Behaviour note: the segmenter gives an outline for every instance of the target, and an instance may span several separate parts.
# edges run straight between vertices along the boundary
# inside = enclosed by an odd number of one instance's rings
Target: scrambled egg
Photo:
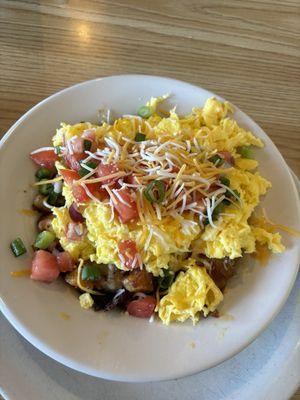
[[[136,244],[138,249],[142,254],[143,262],[147,270],[157,276],[161,274],[163,268],[168,268],[172,255],[188,252],[192,241],[199,233],[201,229],[197,226],[193,226],[188,232],[188,234],[182,232],[181,222],[168,218],[160,222],[159,226],[145,227],[140,222],[128,224],[121,224],[117,218],[111,219],[111,209],[105,205],[99,203],[87,205],[83,215],[86,219],[86,223],[88,231],[88,238],[93,244],[97,252],[91,255],[90,260],[105,264],[114,263],[118,268],[123,269],[118,253],[118,243],[123,240],[132,239]],[[153,233],[147,251],[143,251],[145,244],[151,233],[152,228]]]
[[[94,302],[94,300],[93,299],[89,293],[84,293],[79,296],[79,298],[80,306],[84,309],[89,309],[93,306]]]
[[[223,299],[223,295],[222,293],[207,273],[205,268],[197,266],[192,258],[187,261],[187,268],[186,272],[180,272],[176,280],[172,285],[167,295],[162,298],[159,304],[158,309],[159,316],[166,325],[173,321],[183,322],[189,318],[191,319],[194,325],[199,319],[201,310],[206,317],[209,312],[215,311],[217,307]]]
[[[272,185],[257,173],[253,174],[248,171],[242,171],[238,169],[234,169],[228,174],[232,188],[237,190],[243,203],[240,205],[233,204],[226,207],[226,215],[220,216],[216,224],[216,228],[211,226],[207,226],[201,237],[193,246],[194,250],[200,251],[210,258],[223,258],[227,256],[233,259],[242,256],[242,252],[251,253],[255,252],[255,244],[257,240],[261,244],[267,243],[270,249],[275,252],[281,252],[285,249],[281,244],[281,239],[279,234],[268,232],[262,228],[256,228],[251,226],[248,221],[255,208],[259,203],[260,196],[265,194],[267,190]]]
[[[234,158],[236,165],[225,172],[230,182],[230,187],[239,193],[240,201],[226,206],[224,211],[215,222],[214,226],[208,225],[203,229],[187,211],[175,217],[169,216],[158,220],[151,217],[126,224],[122,224],[118,218],[113,215],[109,205],[93,202],[86,205],[83,214],[86,220],[87,233],[80,242],[72,242],[66,238],[66,228],[70,220],[67,208],[54,208],[53,228],[63,247],[75,259],[81,258],[106,264],[113,263],[119,268],[124,269],[118,254],[118,243],[123,240],[132,239],[141,255],[145,268],[155,276],[163,275],[163,269],[182,270],[170,288],[168,294],[162,298],[158,306],[158,313],[163,322],[168,324],[172,321],[184,321],[189,318],[196,324],[202,311],[205,316],[210,312],[214,311],[224,297],[204,268],[197,266],[192,258],[187,261],[183,255],[189,252],[195,255],[201,253],[210,258],[220,258],[229,257],[233,259],[241,257],[243,253],[254,253],[256,248],[256,243],[267,245],[270,250],[276,253],[284,250],[279,234],[251,223],[249,219],[251,215],[271,184],[257,172],[253,172],[258,164],[256,160],[242,158],[238,151],[238,146],[250,146],[263,147],[263,143],[250,132],[243,129],[227,115],[233,110],[228,103],[222,103],[214,98],[207,100],[203,108],[194,108],[191,114],[180,118],[173,109],[165,119],[154,112],[157,106],[166,97],[157,99],[152,98],[148,104],[154,114],[146,120],[124,117],[116,120],[113,125],[104,124],[100,127],[87,122],[74,125],[62,124],[53,139],[53,145],[59,146],[72,137],[82,135],[84,130],[93,128],[98,142],[108,135],[119,143],[123,135],[133,141],[137,132],[147,132],[147,139],[163,138],[170,141],[188,141],[192,143],[191,152],[200,150],[194,144],[194,137],[199,146],[211,155],[221,151],[229,151]],[[70,206],[74,200],[71,188],[64,183],[63,194],[66,199],[66,207]],[[121,163],[125,156],[124,144],[120,154]],[[82,297],[82,303],[87,299]]]

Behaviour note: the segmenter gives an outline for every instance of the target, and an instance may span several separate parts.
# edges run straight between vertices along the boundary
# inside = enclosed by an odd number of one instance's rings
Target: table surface
[[[59,90],[78,82],[107,75],[129,73],[141,73],[167,76],[191,82],[215,92],[237,105],[257,122],[273,140],[292,169],[300,176],[300,115],[299,111],[300,97],[300,45],[300,4],[298,0],[249,0],[245,1],[231,0],[163,0],[97,0],[0,0],[0,136],[4,133],[22,114],[42,99]],[[300,389],[292,400],[300,399]]]

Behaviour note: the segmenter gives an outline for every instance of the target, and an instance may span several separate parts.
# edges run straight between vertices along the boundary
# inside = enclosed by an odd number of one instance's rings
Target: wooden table
[[[150,1],[136,0],[101,0],[97,1],[71,0],[0,0],[0,134],[4,133],[15,120],[36,103],[58,90],[78,82],[111,74],[138,73],[164,75],[188,81],[214,91],[236,104],[262,126],[278,147],[291,168],[300,176],[300,71],[299,67],[300,11],[300,0],[223,1],[219,0],[154,0]],[[300,399],[300,390],[294,399]]]

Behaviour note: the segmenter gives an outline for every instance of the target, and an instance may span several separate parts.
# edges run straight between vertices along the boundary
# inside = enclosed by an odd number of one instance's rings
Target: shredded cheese
[[[46,184],[50,184],[61,181],[63,178],[62,176],[58,176],[58,177],[48,180],[44,180],[40,181],[34,183],[33,186],[37,186]]]

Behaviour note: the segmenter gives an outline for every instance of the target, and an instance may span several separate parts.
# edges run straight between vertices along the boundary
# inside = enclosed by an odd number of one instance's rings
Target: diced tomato
[[[72,192],[75,199],[77,203],[85,203],[90,201],[91,199],[88,195],[85,189],[80,185],[73,185],[72,188]]]
[[[174,173],[178,173],[180,169],[178,166],[174,165],[175,166],[172,166],[171,172]]]
[[[135,317],[142,318],[150,318],[153,313],[156,306],[156,300],[153,296],[147,296],[141,299],[135,300],[134,300],[129,303],[127,307],[127,312],[131,315]]]
[[[113,174],[117,172],[118,172],[118,168],[116,164],[99,164],[97,168],[96,175],[100,178]],[[101,182],[102,185],[108,184],[116,181],[119,178],[110,178]]]
[[[125,182],[129,184],[137,184],[137,182],[134,175],[132,174],[129,175],[124,178],[124,182]]]
[[[128,204],[124,204],[117,196],[114,196],[113,204],[119,216],[122,223],[126,223],[133,220],[137,219],[138,215],[137,205],[135,201],[131,198],[130,192],[128,188],[125,188],[117,191],[122,200]]]
[[[57,260],[53,254],[48,252],[44,250],[39,250],[34,253],[34,256],[32,262],[32,267],[31,274],[30,278],[34,280],[46,282],[50,283],[57,279],[60,272]]]
[[[71,222],[67,225],[66,232],[66,237],[71,241],[80,241],[85,233],[85,227],[80,223]]]
[[[84,139],[80,137],[74,137],[69,141],[69,145],[72,149],[74,154],[80,154],[84,153],[84,146],[83,141]]]
[[[80,161],[86,158],[86,154],[82,153],[78,154],[71,154],[67,153],[63,155],[65,161],[68,167],[72,169],[73,170],[78,171],[80,168]]]
[[[77,203],[85,203],[90,201],[91,199],[88,195],[85,189],[85,188],[80,185],[72,185],[73,183],[75,181],[79,179],[81,179],[80,178],[79,174],[75,171],[67,169],[62,169],[61,168],[60,173],[63,177],[66,183],[73,186],[72,187],[72,191],[74,196]],[[102,190],[99,183],[88,183],[90,184],[86,184],[86,186],[91,193],[91,194],[100,199],[100,196],[102,199],[107,198],[106,190],[105,192],[105,197],[104,194],[104,190]]]
[[[131,240],[124,240],[126,241],[122,241],[118,244],[119,252],[122,257],[123,260],[124,258],[124,266],[131,269],[139,267],[139,265],[136,259],[135,259],[138,253],[135,242]]]
[[[31,152],[30,157],[37,165],[42,166],[46,168],[51,169],[55,166],[55,162],[59,159],[57,155],[54,151],[55,150],[45,150],[36,153],[32,153]]]
[[[72,184],[74,180],[76,180],[80,179],[80,176],[76,171],[68,169],[60,169],[59,171],[60,173],[63,177],[66,183],[70,185],[71,184]]]
[[[80,137],[72,137],[74,138],[70,139],[65,147],[63,154],[64,159],[68,167],[74,170],[78,171],[80,167],[80,161],[86,158],[86,154],[84,152],[84,138]]]
[[[64,252],[60,252],[56,255],[56,259],[58,264],[59,270],[62,272],[69,272],[75,269],[75,264],[69,252],[65,251]]]
[[[209,186],[208,191],[209,193],[213,192],[221,188],[220,187],[220,186],[214,183],[213,183]]]
[[[66,169],[62,169],[61,168],[60,173],[63,177],[65,181],[68,185],[72,185],[72,192],[75,198],[76,202],[81,203],[87,202],[90,201],[90,198],[83,187],[79,185],[74,185],[73,182],[79,179],[81,179],[80,178],[79,174],[75,171]]]
[[[107,191],[104,189],[100,187],[100,188],[97,186],[97,188],[92,188],[92,191],[90,187],[92,185],[98,185],[100,184],[87,184],[87,186],[91,192],[95,197],[101,201],[103,201],[109,199],[109,195]]]
[[[235,164],[234,158],[230,152],[226,151],[219,151],[217,154],[225,161],[229,164],[234,165],[234,162]]]

